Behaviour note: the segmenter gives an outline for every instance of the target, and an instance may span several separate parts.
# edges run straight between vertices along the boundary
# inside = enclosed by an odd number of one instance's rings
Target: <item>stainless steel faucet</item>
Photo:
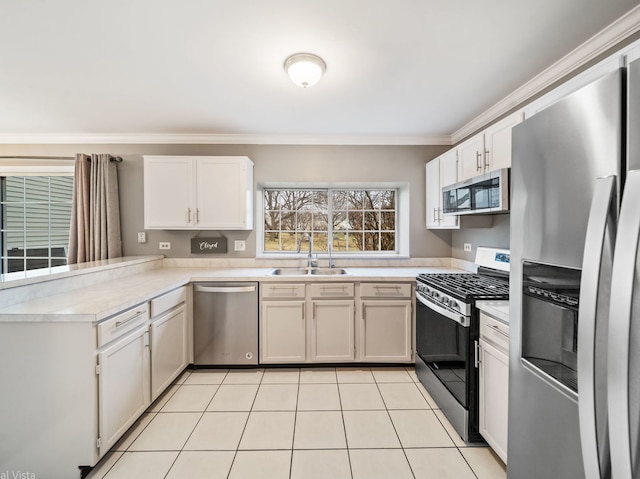
[[[331,244],[328,245],[329,261],[329,268],[333,268],[335,266],[334,261],[332,257],[332,248]]]
[[[312,240],[310,234],[305,232],[301,236],[300,240],[299,240],[297,252],[300,253],[301,249],[301,245],[304,240],[308,241],[309,245],[309,249],[307,259],[307,268],[317,267],[317,261],[313,259],[312,252]]]

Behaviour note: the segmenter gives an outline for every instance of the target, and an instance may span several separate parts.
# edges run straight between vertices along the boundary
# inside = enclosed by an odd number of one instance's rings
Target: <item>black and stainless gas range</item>
[[[500,300],[509,298],[509,250],[480,247],[476,252],[477,274],[457,273],[433,274],[420,274],[416,280],[416,375],[465,442],[484,441],[479,432],[479,380],[478,367],[479,313],[474,303],[478,300]]]

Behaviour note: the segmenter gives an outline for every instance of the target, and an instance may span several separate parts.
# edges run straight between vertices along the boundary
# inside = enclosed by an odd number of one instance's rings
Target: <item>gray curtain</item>
[[[104,154],[87,156],[83,154],[76,154],[74,190],[68,260],[69,264],[108,259],[122,256],[122,250],[117,169],[116,164],[110,161],[110,155]]]

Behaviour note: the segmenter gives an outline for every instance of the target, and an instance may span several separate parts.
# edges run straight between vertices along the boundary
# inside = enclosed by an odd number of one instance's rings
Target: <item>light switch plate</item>
[[[472,245],[469,243],[464,243],[464,251],[466,252],[470,252],[472,249]]]
[[[138,243],[146,243],[147,239],[146,238],[146,232],[138,232]]]
[[[160,242],[159,245],[159,249],[162,250],[170,250],[171,248],[171,243],[169,242]]]
[[[246,244],[244,240],[235,240],[234,243],[234,251],[245,251],[246,249]]]

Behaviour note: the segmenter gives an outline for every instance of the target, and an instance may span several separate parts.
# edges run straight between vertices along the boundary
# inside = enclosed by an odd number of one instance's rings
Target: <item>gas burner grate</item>
[[[418,279],[422,282],[440,291],[449,294],[463,301],[467,301],[478,299],[507,299],[509,295],[509,288],[508,281],[494,277],[475,274],[419,274]]]

